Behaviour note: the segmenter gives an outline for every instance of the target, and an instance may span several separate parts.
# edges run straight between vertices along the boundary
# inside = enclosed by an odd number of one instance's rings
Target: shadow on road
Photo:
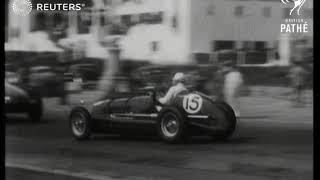
[[[106,141],[131,142],[139,143],[154,142],[163,142],[160,138],[155,135],[120,135],[114,134],[112,135],[99,135],[91,137],[89,141],[95,142]],[[255,140],[257,138],[251,137],[232,137],[228,140],[216,140],[211,137],[207,136],[191,136],[186,139],[186,140],[176,144],[192,145],[211,144],[245,144],[250,143],[250,142]]]
[[[100,135],[92,136],[90,139],[90,141],[96,141],[94,142],[103,141],[107,141],[109,140],[122,142],[125,141],[129,141],[146,142],[152,142],[160,140],[159,138],[155,136],[145,135],[128,135],[111,134],[107,135]]]
[[[46,119],[42,119],[39,121],[35,121],[31,119],[25,115],[6,115],[5,121],[6,125],[24,124],[46,124],[48,123]]]
[[[262,115],[260,116],[242,116],[237,118],[240,119],[256,119],[254,120],[259,119],[265,119],[272,118],[270,116]]]

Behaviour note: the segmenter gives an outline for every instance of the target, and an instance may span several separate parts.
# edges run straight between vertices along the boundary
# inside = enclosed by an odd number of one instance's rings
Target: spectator
[[[224,80],[223,93],[225,101],[234,109],[236,117],[240,117],[240,112],[238,99],[242,85],[243,85],[243,79],[242,75],[236,66],[232,61],[231,61],[227,63],[225,68],[226,73],[224,77]]]
[[[223,90],[224,86],[225,75],[227,72],[228,68],[227,64],[231,62],[227,61],[226,62],[219,64],[218,70],[214,73],[214,77],[213,77],[215,89],[215,93],[218,100],[223,100],[224,98],[224,94]]]
[[[306,83],[305,85],[307,74],[307,72],[305,68],[303,67],[302,62],[296,60],[292,62],[292,66],[289,72],[289,76],[292,88],[293,88],[293,92],[294,96],[293,100],[294,102],[293,106],[301,106],[304,104],[303,99],[303,92],[305,88]]]

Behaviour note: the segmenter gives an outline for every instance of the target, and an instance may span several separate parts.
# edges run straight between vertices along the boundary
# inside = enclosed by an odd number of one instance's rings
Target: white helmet
[[[185,77],[184,73],[180,72],[179,72],[175,74],[172,80],[173,81],[177,81],[181,82],[185,80]]]

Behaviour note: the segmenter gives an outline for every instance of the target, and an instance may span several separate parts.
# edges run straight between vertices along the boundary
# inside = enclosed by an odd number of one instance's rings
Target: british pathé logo
[[[282,0],[280,1],[284,4],[292,4],[293,2],[293,6],[294,5],[292,9],[291,9],[289,14],[290,14],[291,16],[295,9],[296,11],[296,12],[299,16],[300,14],[300,10],[303,5],[304,4],[306,0],[291,0],[293,1],[289,0]]]
[[[290,10],[289,13],[290,17],[284,19],[284,23],[281,23],[280,29],[281,33],[308,33],[309,31],[309,26],[308,21],[302,18],[289,18],[292,17],[297,17],[296,15],[301,16],[300,11],[302,7],[306,0],[282,0],[280,1],[284,4],[293,4],[293,6]]]
[[[309,31],[309,25],[307,21],[303,19],[285,19],[285,23],[282,23],[280,29],[282,34],[283,33],[308,33]]]
[[[31,4],[30,0],[14,0],[12,3],[11,8],[12,6],[13,13],[17,14],[15,15],[25,16],[29,14],[32,10],[32,2]]]

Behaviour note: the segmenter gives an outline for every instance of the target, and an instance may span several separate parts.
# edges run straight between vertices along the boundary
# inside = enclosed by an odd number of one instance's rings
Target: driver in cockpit
[[[171,86],[165,96],[160,98],[159,99],[158,101],[162,104],[167,105],[171,104],[172,100],[180,93],[188,90],[187,89],[185,86],[186,78],[184,74],[185,73],[179,72],[175,74],[172,80],[172,82],[173,86]]]

